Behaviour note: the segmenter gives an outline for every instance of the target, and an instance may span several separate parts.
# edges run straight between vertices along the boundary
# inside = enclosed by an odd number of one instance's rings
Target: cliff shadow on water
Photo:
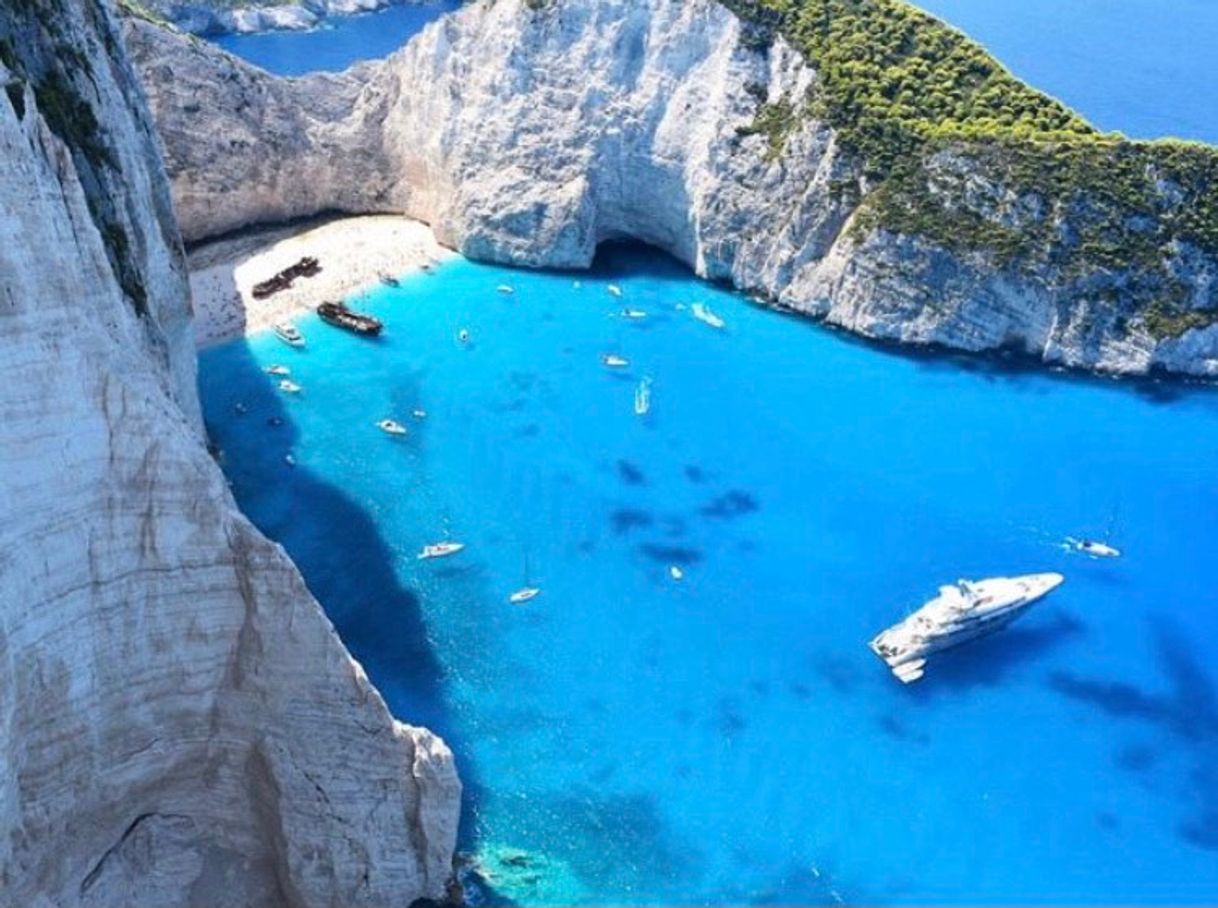
[[[370,513],[344,491],[301,464],[287,461],[301,434],[276,385],[278,379],[263,372],[246,338],[201,351],[199,381],[207,431],[240,508],[266,536],[285,547],[346,646],[381,692],[395,717],[412,725],[423,725],[442,737],[454,753],[463,788],[459,848],[474,848],[477,825],[471,820],[484,793],[471,750],[460,735],[446,691],[445,669],[431,645],[418,594],[400,582],[395,570],[393,552]]]

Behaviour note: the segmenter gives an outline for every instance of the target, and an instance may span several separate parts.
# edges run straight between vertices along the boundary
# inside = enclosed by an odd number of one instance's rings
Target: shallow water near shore
[[[388,325],[378,342],[343,334],[309,316],[297,321],[310,346],[297,352],[264,334],[202,352],[200,382],[208,424],[243,510],[292,555],[344,638],[401,718],[430,725],[452,742],[468,786],[463,846],[476,852],[499,896],[530,904],[569,902],[1212,901],[1218,898],[1218,684],[1207,644],[1218,630],[1211,561],[1218,546],[1218,397],[1212,390],[1077,379],[880,351],[695,280],[674,262],[642,248],[610,247],[590,274],[527,273],[456,260],[355,301]],[[1067,584],[1002,634],[933,661],[923,682],[903,688],[866,648],[866,640],[957,577],[1062,570]],[[1107,533],[1127,552],[1118,562],[1094,562],[1059,548],[1063,536]],[[469,547],[449,560],[417,561],[420,546],[449,537]],[[260,368],[285,363],[304,392],[284,396]],[[634,386],[644,375],[654,378],[651,413],[633,413]],[[720,332],[694,319],[686,306],[702,300],[728,322]],[[506,601],[526,579],[544,591],[524,607]],[[406,439],[386,437],[373,424],[389,416],[409,426]],[[630,359],[629,369],[607,370],[598,358],[611,351]],[[647,311],[642,321],[618,317],[622,305]]]

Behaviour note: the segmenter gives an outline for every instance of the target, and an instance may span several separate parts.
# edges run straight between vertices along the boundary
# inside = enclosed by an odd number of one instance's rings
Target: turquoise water
[[[460,0],[435,0],[427,3],[409,3],[366,14],[328,17],[321,28],[305,31],[276,31],[243,35],[226,35],[214,39],[219,46],[276,75],[297,76],[316,71],[341,71],[357,62],[384,57],[401,47],[426,25],[460,6]]]
[[[954,0],[917,0],[917,5],[952,23],[979,41],[1021,78],[1066,102],[1101,127],[1141,138],[1173,136],[1218,143],[1218,120],[1213,99],[1218,98],[1218,66],[1214,66],[1214,48],[1218,41],[1218,5],[1209,0]]]
[[[1210,644],[1218,630],[1212,559],[1218,543],[1218,395],[1201,389],[1078,380],[958,359],[901,356],[749,304],[645,250],[610,248],[590,275],[523,273],[458,260],[357,301],[387,322],[385,337],[372,343],[302,317],[309,348],[295,352],[266,334],[204,352],[200,379],[206,415],[241,507],[293,556],[348,644],[400,716],[436,727],[455,747],[467,786],[463,846],[479,855],[498,897],[533,904],[579,901],[692,904],[975,901],[1196,902],[1218,900],[1218,681]],[[957,576],[1062,570],[1067,584],[1003,634],[935,660],[922,683],[901,687],[864,643]],[[1106,533],[1128,553],[1119,562],[1093,562],[1058,547],[1063,536]],[[450,560],[417,561],[420,546],[449,536],[469,546]],[[304,393],[283,396],[260,367],[288,363]],[[717,333],[680,307],[707,301],[729,324]],[[635,416],[632,392],[643,374],[655,378],[650,414]],[[505,601],[527,578],[544,592],[524,607]],[[409,438],[386,437],[373,424],[388,415],[409,425]],[[598,362],[610,350],[632,360],[620,374]],[[650,313],[639,323],[614,317],[623,303]]]

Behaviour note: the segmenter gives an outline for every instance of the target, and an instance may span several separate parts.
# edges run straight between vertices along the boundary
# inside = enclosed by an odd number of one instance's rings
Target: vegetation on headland
[[[1015,269],[1050,268],[1062,280],[1120,278],[1123,292],[1132,298],[1156,300],[1144,323],[1160,337],[1214,321],[1218,298],[1203,310],[1184,309],[1189,290],[1171,273],[1168,257],[1184,243],[1218,256],[1218,149],[1200,144],[1168,140],[1145,142],[1100,132],[1058,101],[1023,84],[965,35],[899,0],[723,0],[746,24],[745,43],[761,47],[778,34],[804,53],[819,75],[812,94],[799,103],[761,105],[750,131],[765,133],[773,157],[801,117],[826,120],[857,158],[867,190],[856,224],[856,236],[876,227],[923,238],[952,251],[990,255],[1001,267]]]

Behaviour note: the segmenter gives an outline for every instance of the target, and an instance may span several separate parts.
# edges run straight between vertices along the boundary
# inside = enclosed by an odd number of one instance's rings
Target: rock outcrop
[[[1218,326],[1199,314],[1218,311],[1218,258],[1182,243],[1164,251],[1167,272],[1191,293],[1186,303],[1199,319],[1167,331],[1153,321],[1155,297],[1135,272],[1081,277],[1057,267],[1012,269],[991,254],[955,252],[920,237],[893,232],[859,218],[860,204],[871,190],[862,166],[827,123],[808,115],[783,125],[781,136],[765,127],[765,113],[797,106],[817,84],[817,72],[780,37],[758,41],[750,28],[713,0],[564,0],[536,5],[522,0],[480,0],[432,25],[390,58],[336,75],[281,81],[213,49],[139,21],[129,24],[129,42],[146,83],[167,156],[177,211],[188,239],[197,239],[256,222],[280,220],[328,210],[407,213],[429,222],[442,240],[475,258],[536,266],[586,267],[600,241],[629,236],[666,250],[698,272],[870,337],[975,351],[1009,349],[1073,367],[1128,374],[1160,370],[1218,376]],[[936,179],[964,184],[971,216],[1008,224],[1026,208],[1051,219],[976,162],[943,159]]]
[[[429,2],[429,0],[302,0],[298,2],[234,3],[218,0],[130,0],[130,7],[156,16],[189,33],[211,36],[233,33],[242,34],[281,30],[304,30],[319,27],[328,16],[356,14],[379,10],[394,5]]]
[[[418,896],[439,897],[451,870],[460,787],[448,748],[426,730],[398,724],[339,640],[288,558],[241,515],[205,445],[198,406],[185,267],[164,172],[138,82],[122,51],[117,27],[101,4],[39,0],[0,4],[0,360],[6,369],[0,392],[0,899],[10,905],[302,906],[405,905]]]

